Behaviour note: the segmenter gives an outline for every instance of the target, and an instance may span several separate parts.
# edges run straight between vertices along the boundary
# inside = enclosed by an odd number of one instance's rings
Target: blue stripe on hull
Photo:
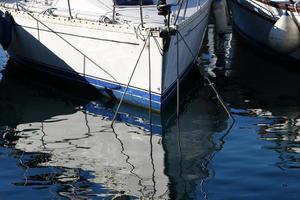
[[[34,68],[32,69],[44,72],[66,79],[92,85],[98,89],[103,95],[111,97],[117,99],[121,99],[126,87],[125,85],[121,85],[118,83],[111,82],[93,77],[80,75],[80,74],[75,72],[67,71],[60,70],[46,64],[42,63],[37,63],[33,61],[13,55],[12,57],[18,62],[25,65],[27,67]],[[124,98],[124,102],[136,105],[137,106],[143,107],[148,109],[150,105],[149,96],[149,91],[144,90],[132,87],[129,87]],[[151,92],[151,109],[160,113],[161,109],[161,95]]]
[[[18,55],[16,59],[15,55],[16,61],[36,70],[52,74],[53,75],[74,81],[80,82],[84,84],[88,84],[92,85],[98,89],[101,93],[107,96],[117,99],[121,99],[122,96],[127,86],[117,83],[111,82],[94,77],[88,76],[84,76],[74,72],[63,71],[50,66],[43,63],[37,63],[33,61],[26,59],[21,59]],[[144,90],[137,88],[129,87],[124,97],[124,102],[146,108],[148,109],[150,105],[149,95],[149,91]],[[151,93],[151,110],[159,112],[161,111],[171,98],[176,90],[176,80],[162,95],[155,93]],[[180,82],[187,76],[188,72],[192,69],[194,65],[190,65],[180,77]],[[43,66],[41,67],[35,67],[37,66]],[[27,64],[30,63],[30,65]]]

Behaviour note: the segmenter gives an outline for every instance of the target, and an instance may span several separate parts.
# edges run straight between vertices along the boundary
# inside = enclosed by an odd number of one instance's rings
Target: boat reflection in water
[[[300,92],[300,77],[299,70],[294,68],[292,63],[284,62],[279,63],[266,59],[261,59],[265,55],[260,52],[252,53],[253,49],[246,49],[242,43],[234,46],[235,57],[239,57],[232,64],[232,68],[231,79],[235,80],[234,87],[239,89],[222,95],[228,100],[230,99],[231,107],[238,109],[244,110],[241,114],[265,120],[258,123],[259,130],[257,131],[261,140],[267,142],[260,148],[272,150],[278,153],[278,158],[271,161],[271,163],[283,170],[300,169],[300,147],[299,143],[300,139]],[[297,171],[288,171],[292,173]]]
[[[112,199],[204,199],[208,198],[217,199],[258,199],[274,199],[299,198],[299,159],[300,95],[299,72],[291,71],[283,66],[261,59],[265,55],[253,54],[253,49],[247,49],[236,39],[235,35],[227,34],[219,38],[214,36],[211,24],[208,28],[209,34],[202,52],[202,65],[211,76],[218,75],[214,79],[215,85],[235,116],[236,123],[230,132],[230,137],[225,137],[230,129],[228,118],[209,87],[203,85],[198,70],[193,71],[181,91],[181,102],[179,122],[176,118],[176,99],[171,102],[168,109],[160,115],[152,113],[150,127],[148,111],[122,104],[114,129],[110,126],[112,117],[116,109],[116,102],[98,96],[92,88],[87,88],[84,96],[78,95],[76,86],[41,76],[40,80],[31,78],[31,72],[26,74],[18,70],[17,66],[8,65],[1,78],[0,91],[0,164],[1,177],[0,182],[0,198],[9,199],[19,199],[25,196],[29,199]]]
[[[255,186],[259,188],[264,188],[264,192],[260,193],[256,193],[260,198],[269,199],[271,194],[279,198],[283,195],[285,199],[292,196],[286,196],[287,193],[294,194],[293,192],[298,190],[298,183],[292,177],[299,177],[298,169],[300,168],[300,100],[300,77],[299,70],[294,68],[293,63],[275,61],[263,53],[252,48],[241,42],[234,31],[233,36],[234,40],[231,43],[231,49],[230,72],[227,77],[218,77],[219,81],[226,83],[222,87],[222,96],[226,102],[230,104],[232,111],[236,112],[237,123],[240,128],[245,120],[249,122],[243,126],[258,134],[258,140],[250,140],[249,131],[239,131],[244,133],[244,140],[248,139],[252,146],[252,150],[249,146],[245,151],[249,156],[240,157],[246,167],[252,168],[248,178],[248,182],[258,183],[262,183]],[[271,187],[267,188],[273,181],[281,182],[285,182],[281,188]],[[244,184],[249,191],[255,191],[251,184]],[[286,188],[289,182],[289,191],[285,190],[282,193],[282,188]],[[261,156],[255,159],[257,153],[261,153]],[[227,176],[237,174],[234,171]],[[236,189],[243,186],[234,185]],[[279,191],[274,193],[275,189]],[[269,181],[264,180],[269,179]]]
[[[183,91],[180,121],[176,121],[175,103],[171,103],[166,112],[160,115],[151,113],[152,125],[149,125],[149,114],[146,110],[123,105],[116,123],[111,127],[111,119],[117,107],[116,103],[95,95],[92,89],[88,87],[86,96],[77,96],[76,87],[66,85],[62,86],[54,80],[52,86],[47,79],[45,85],[43,80],[35,80],[28,75],[15,70],[19,68],[10,63],[4,71],[0,84],[1,136],[1,151],[8,148],[11,162],[16,163],[18,167],[13,164],[10,170],[15,170],[16,177],[7,178],[4,191],[11,200],[25,195],[29,198],[39,196],[53,198],[64,197],[76,199],[95,198],[123,198],[127,199],[136,198],[171,199],[192,198],[198,195],[205,195],[202,185],[204,180],[210,176],[209,159],[220,147],[221,138],[227,127],[227,117],[216,100],[212,100],[213,95],[208,87],[198,90],[204,85],[199,79],[199,73],[196,69],[189,78],[192,82],[193,88],[188,93]]]

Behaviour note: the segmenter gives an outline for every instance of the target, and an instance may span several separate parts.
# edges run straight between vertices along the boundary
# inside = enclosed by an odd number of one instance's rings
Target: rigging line
[[[47,135],[45,131],[44,122],[41,122],[41,129],[42,135],[41,140],[43,148],[43,150],[45,153],[47,149],[45,139],[46,135]],[[49,175],[49,177],[46,177],[46,180],[52,183],[57,183],[57,180],[56,182],[54,178],[53,178],[54,176]],[[50,186],[48,189],[49,193],[50,192],[53,197],[55,196],[53,191],[52,190]],[[55,172],[53,168],[54,167],[50,167],[52,172],[53,172],[54,175]]]
[[[194,54],[189,46],[182,35],[178,29],[177,32],[181,38],[187,48],[189,52],[193,58],[194,59],[193,62],[195,62],[197,58],[195,54],[194,56]],[[179,43],[179,40],[178,41]]]
[[[180,14],[180,12],[182,8],[184,1],[185,0],[179,0],[181,1],[179,9],[177,13],[176,18],[174,22],[174,24],[175,26],[177,22]]]
[[[215,87],[214,86],[214,85],[209,78],[205,75],[203,75],[206,80],[207,80],[208,84],[213,90],[216,95],[216,96],[224,109],[228,115],[233,121],[234,123],[235,121],[235,120],[233,116],[225,104],[225,103],[222,98],[219,94]]]
[[[143,4],[143,0],[139,0],[139,5],[140,3],[139,7],[140,11],[140,15],[141,25],[143,29],[144,27],[143,14],[143,7],[142,9]]]
[[[153,37],[154,40],[158,49],[160,54],[163,55],[163,49],[160,45],[156,37]]]
[[[179,38],[177,33],[176,35],[177,44],[176,53],[176,72],[177,76],[176,80],[177,84],[177,101],[176,110],[177,116],[176,114],[177,121],[176,119],[177,137],[177,142],[179,158],[179,176],[182,180],[184,184],[185,191],[186,193],[186,181],[184,177],[183,176],[183,163],[182,154],[181,137],[180,123],[179,110],[180,112],[179,105],[179,99],[180,101],[179,90]]]
[[[151,84],[152,84],[151,77],[151,60],[150,43],[150,37],[148,37],[148,71],[149,75],[148,73],[149,90],[149,123],[150,127],[149,127],[151,135],[152,133],[152,111],[151,113],[152,108],[151,89],[152,91]]]
[[[18,12],[19,10],[19,0],[16,0],[16,5]],[[7,1],[6,0],[6,2],[7,2]]]
[[[148,37],[148,63],[149,71],[148,69],[149,75],[149,121],[150,139],[150,156],[152,168],[153,169],[152,176],[153,188],[152,199],[154,199],[154,197],[157,191],[156,189],[155,172],[156,171],[155,168],[153,154],[153,140],[152,123],[152,104],[151,93],[152,87],[151,89],[152,84],[151,77],[151,54],[150,39],[152,38]]]
[[[111,7],[100,0],[97,0],[98,2],[108,9],[110,9],[112,12],[113,9]]]
[[[199,6],[200,8],[201,10],[201,6],[198,5],[200,4],[200,0],[197,0],[197,10],[199,10]]]
[[[145,42],[146,40],[146,39],[143,34],[141,29],[140,28],[141,24],[140,24],[136,27],[134,27],[134,31],[136,35],[136,37],[140,39]]]
[[[69,15],[72,20],[73,17],[71,11],[71,9],[70,0],[67,0],[68,5],[68,9]]]
[[[20,6],[27,14],[35,20],[42,24],[44,26],[61,39],[69,45],[78,52],[84,56],[91,62],[95,65],[105,73],[109,76],[115,81],[118,82],[111,74],[100,66],[94,61],[90,58],[77,48],[69,42],[63,37],[57,33],[52,29],[44,23],[43,22],[39,20],[30,13],[25,7],[21,6]]]
[[[222,137],[219,138],[220,143],[219,146],[221,146],[217,148],[220,148],[218,150],[220,151],[225,143],[225,138],[230,132],[233,127],[233,126],[235,122],[236,121],[233,121],[230,126]]]
[[[207,167],[210,162],[211,164],[212,159],[215,157],[216,153],[220,151],[223,147],[223,146],[225,143],[225,137],[229,134],[232,129],[234,124],[235,124],[235,120],[233,120],[231,124],[227,130],[226,131],[224,135],[223,133],[223,136],[219,138],[220,144],[219,142],[218,146],[214,152],[208,156],[207,157],[203,163],[202,164],[203,167]],[[202,192],[203,190],[204,198],[205,200],[208,199],[207,196],[207,194],[204,189],[204,182],[209,178],[207,177],[208,178],[203,178],[201,181],[201,183],[200,188]]]
[[[41,122],[41,129],[42,135],[41,140],[44,152],[46,149],[46,144],[45,139],[46,133],[44,129],[44,122]]]
[[[208,200],[208,197],[206,192],[204,188],[205,178],[201,178],[200,187],[200,192],[202,193],[204,200]]]
[[[176,47],[177,47],[176,50],[176,79],[177,89],[176,87],[177,95],[177,103],[176,105],[177,121],[179,121],[179,113],[180,109],[179,107],[180,99],[179,80],[179,40],[178,36],[179,30],[177,34],[176,35],[177,44]]]
[[[142,185],[143,178],[139,176],[139,175],[134,172],[134,171],[136,167],[128,160],[130,160],[130,156],[129,155],[125,153],[124,143],[122,141],[119,137],[113,126],[111,126],[112,132],[114,133],[115,137],[120,144],[121,148],[121,152],[120,153],[126,157],[125,161],[131,168],[130,173],[133,175],[138,179],[139,179],[138,184],[140,186],[143,188],[147,187]],[[142,190],[138,190],[144,197],[145,195]]]
[[[235,121],[235,120],[233,116],[230,112],[225,104],[225,103],[214,86],[212,82],[209,78],[210,77],[208,77],[202,73],[201,73],[203,77],[207,80],[208,84],[213,90],[216,95],[217,98],[228,115],[233,121],[234,123]],[[186,46],[191,55],[193,56],[195,62],[196,59],[196,56],[195,56],[185,40],[181,34],[179,30],[177,30],[178,34],[181,36],[182,40]]]
[[[178,115],[176,122],[176,126],[177,132],[176,130],[177,139],[177,143],[179,158],[179,177],[181,178],[184,185],[184,190],[186,193],[187,188],[187,184],[186,180],[183,175],[183,160],[181,141],[181,135],[180,122],[179,117]]]
[[[113,0],[113,5],[112,16],[113,14],[112,18],[112,22],[115,23],[116,13],[116,0]]]
[[[92,134],[91,133],[91,129],[89,125],[88,118],[88,116],[86,115],[88,115],[86,111],[84,112],[83,112],[85,116],[85,124],[87,128],[87,132],[86,135],[91,136]]]
[[[184,20],[186,16],[187,7],[188,7],[189,0],[186,0],[184,12],[183,17]]]
[[[118,106],[115,113],[111,124],[112,127],[114,123],[117,115],[119,111],[121,105],[123,101],[125,94],[126,94],[129,87],[130,83],[132,79],[136,69],[141,58],[142,54],[143,53],[147,43],[147,41],[150,36],[150,32],[149,31],[147,38],[144,43],[143,47],[139,55],[137,60],[130,77],[126,87],[119,102]]]
[[[156,188],[155,173],[156,172],[155,167],[153,155],[153,133],[151,130],[150,137],[150,156],[152,168],[153,169],[152,176],[153,188],[152,199],[154,199],[154,197],[157,191]]]
[[[24,162],[23,164],[22,158],[24,157],[25,151],[22,151],[22,153],[19,159],[20,165],[24,167],[25,167],[25,172],[24,170],[23,176],[25,180],[24,185],[22,186],[27,186],[28,182],[28,177],[26,175],[29,169],[29,165],[28,167]]]

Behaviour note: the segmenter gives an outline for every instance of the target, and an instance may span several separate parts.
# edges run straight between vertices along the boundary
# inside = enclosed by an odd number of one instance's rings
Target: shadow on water
[[[220,150],[223,143],[220,139],[224,134],[227,128],[227,117],[209,87],[203,85],[198,69],[194,70],[181,88],[180,123],[176,119],[176,99],[172,100],[165,112],[160,114],[152,113],[151,118],[152,124],[150,133],[149,116],[148,111],[126,105],[121,106],[118,121],[112,129],[110,125],[117,103],[99,95],[93,88],[68,83],[56,78],[23,68],[11,61],[2,72],[2,76],[0,84],[0,162],[7,163],[0,166],[0,197],[7,199],[17,199],[25,196],[29,199],[34,198],[45,199],[49,198],[94,199],[102,198],[109,199],[131,199],[148,198],[155,199],[194,198],[205,195],[203,186],[205,179],[210,176],[209,162],[214,153]],[[86,93],[76,93],[80,90]]]

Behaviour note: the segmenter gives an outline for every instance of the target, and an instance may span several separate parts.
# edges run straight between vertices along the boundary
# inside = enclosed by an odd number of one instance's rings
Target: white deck
[[[87,19],[98,21],[103,17],[113,18],[113,1],[109,0],[77,0],[70,3],[72,17],[77,18],[85,17]],[[68,5],[66,0],[26,0],[26,2],[23,0],[19,0],[20,7],[24,8],[30,11],[39,13],[43,14],[69,16]],[[116,6],[116,22],[120,24],[125,24],[137,26],[141,24],[140,10],[140,6],[134,6],[131,5],[127,6]],[[156,0],[154,0],[154,5],[145,5],[142,10],[143,14],[144,27],[160,27],[165,25],[163,16],[158,15],[158,11],[156,5]],[[188,18],[203,6],[208,3],[208,0],[189,0],[187,5],[184,3],[179,13],[178,22],[179,23]],[[171,8],[171,24],[174,23],[177,16],[180,5],[176,5],[176,1],[171,0],[166,2],[173,5]],[[17,9],[16,0],[7,0],[5,1],[0,1],[0,5],[4,7],[13,7]]]

